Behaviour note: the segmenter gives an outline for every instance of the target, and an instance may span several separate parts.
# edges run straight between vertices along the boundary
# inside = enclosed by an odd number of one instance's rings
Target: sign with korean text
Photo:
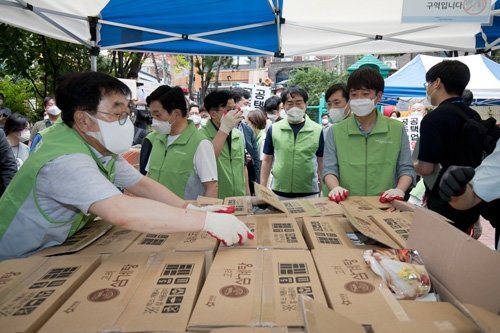
[[[412,0],[404,0],[403,3],[401,23],[464,23],[489,23],[491,6],[491,0],[471,0],[449,1]]]
[[[415,148],[417,141],[419,137],[420,125],[420,123],[422,119],[422,115],[417,113],[413,113],[409,115],[411,116],[396,118],[400,121],[403,122],[408,138],[410,145],[410,149],[412,153]]]
[[[271,89],[270,87],[252,84],[239,83],[237,86],[246,90],[252,95],[250,100],[252,109],[262,109],[262,111],[264,107],[264,103],[271,95]]]

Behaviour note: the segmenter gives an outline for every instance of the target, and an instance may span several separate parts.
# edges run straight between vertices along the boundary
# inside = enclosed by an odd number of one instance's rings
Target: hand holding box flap
[[[413,250],[377,249],[372,250],[365,250],[363,257],[365,261],[375,273],[383,279],[386,284],[393,292],[397,299],[414,299],[428,294],[430,290],[430,278],[417,252]]]

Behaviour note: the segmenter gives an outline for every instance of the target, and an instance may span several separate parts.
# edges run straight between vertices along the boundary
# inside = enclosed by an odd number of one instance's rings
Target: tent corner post
[[[95,46],[90,49],[91,61],[91,71],[96,72],[97,70],[97,56],[98,56],[100,52],[100,48]]]

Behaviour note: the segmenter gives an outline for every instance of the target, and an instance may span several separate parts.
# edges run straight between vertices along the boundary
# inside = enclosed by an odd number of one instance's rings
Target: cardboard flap
[[[278,197],[269,189],[268,188],[257,183],[254,183],[255,195],[261,199],[268,204],[281,211],[284,213],[287,213],[287,210],[285,206],[282,201],[280,201]]]
[[[472,304],[464,304],[464,308],[468,310],[468,314],[481,329],[483,331],[486,333],[500,333],[500,316],[485,310],[482,308]]]
[[[300,295],[299,299],[301,311],[305,322],[305,331],[308,333],[338,332],[347,333],[367,333],[360,324],[354,322],[320,303],[315,301],[311,298],[303,295]]]
[[[198,196],[196,200],[196,204],[201,207],[209,205],[219,205],[223,204],[223,199],[208,197],[202,196]]]
[[[64,243],[58,246],[47,248],[37,253],[36,255],[43,256],[50,256],[74,253],[79,251],[85,248],[94,242],[109,231],[113,226],[113,225],[99,219],[97,219],[86,225],[80,230],[72,236],[66,239]]]
[[[460,302],[474,304],[494,313],[500,313],[500,252],[493,251],[480,242],[475,240],[446,222],[445,218],[424,208],[417,207],[415,211],[415,218],[411,228],[407,246],[417,250],[421,256],[428,271],[446,287]]]

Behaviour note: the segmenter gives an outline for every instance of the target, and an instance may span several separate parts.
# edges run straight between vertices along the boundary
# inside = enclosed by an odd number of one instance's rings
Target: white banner
[[[491,0],[471,0],[449,1],[410,0],[404,0],[403,5],[401,23],[461,23],[465,22],[470,23],[488,23],[490,18],[491,4]]]
[[[419,137],[420,125],[420,123],[422,119],[422,115],[417,113],[413,113],[409,115],[411,116],[396,118],[404,124],[406,132],[407,133],[410,145],[410,148],[412,152],[415,148],[415,146]]]
[[[264,110],[264,103],[271,95],[271,89],[270,87],[252,84],[239,83],[236,87],[242,88],[250,92],[251,96],[250,100],[252,109],[259,109]]]

